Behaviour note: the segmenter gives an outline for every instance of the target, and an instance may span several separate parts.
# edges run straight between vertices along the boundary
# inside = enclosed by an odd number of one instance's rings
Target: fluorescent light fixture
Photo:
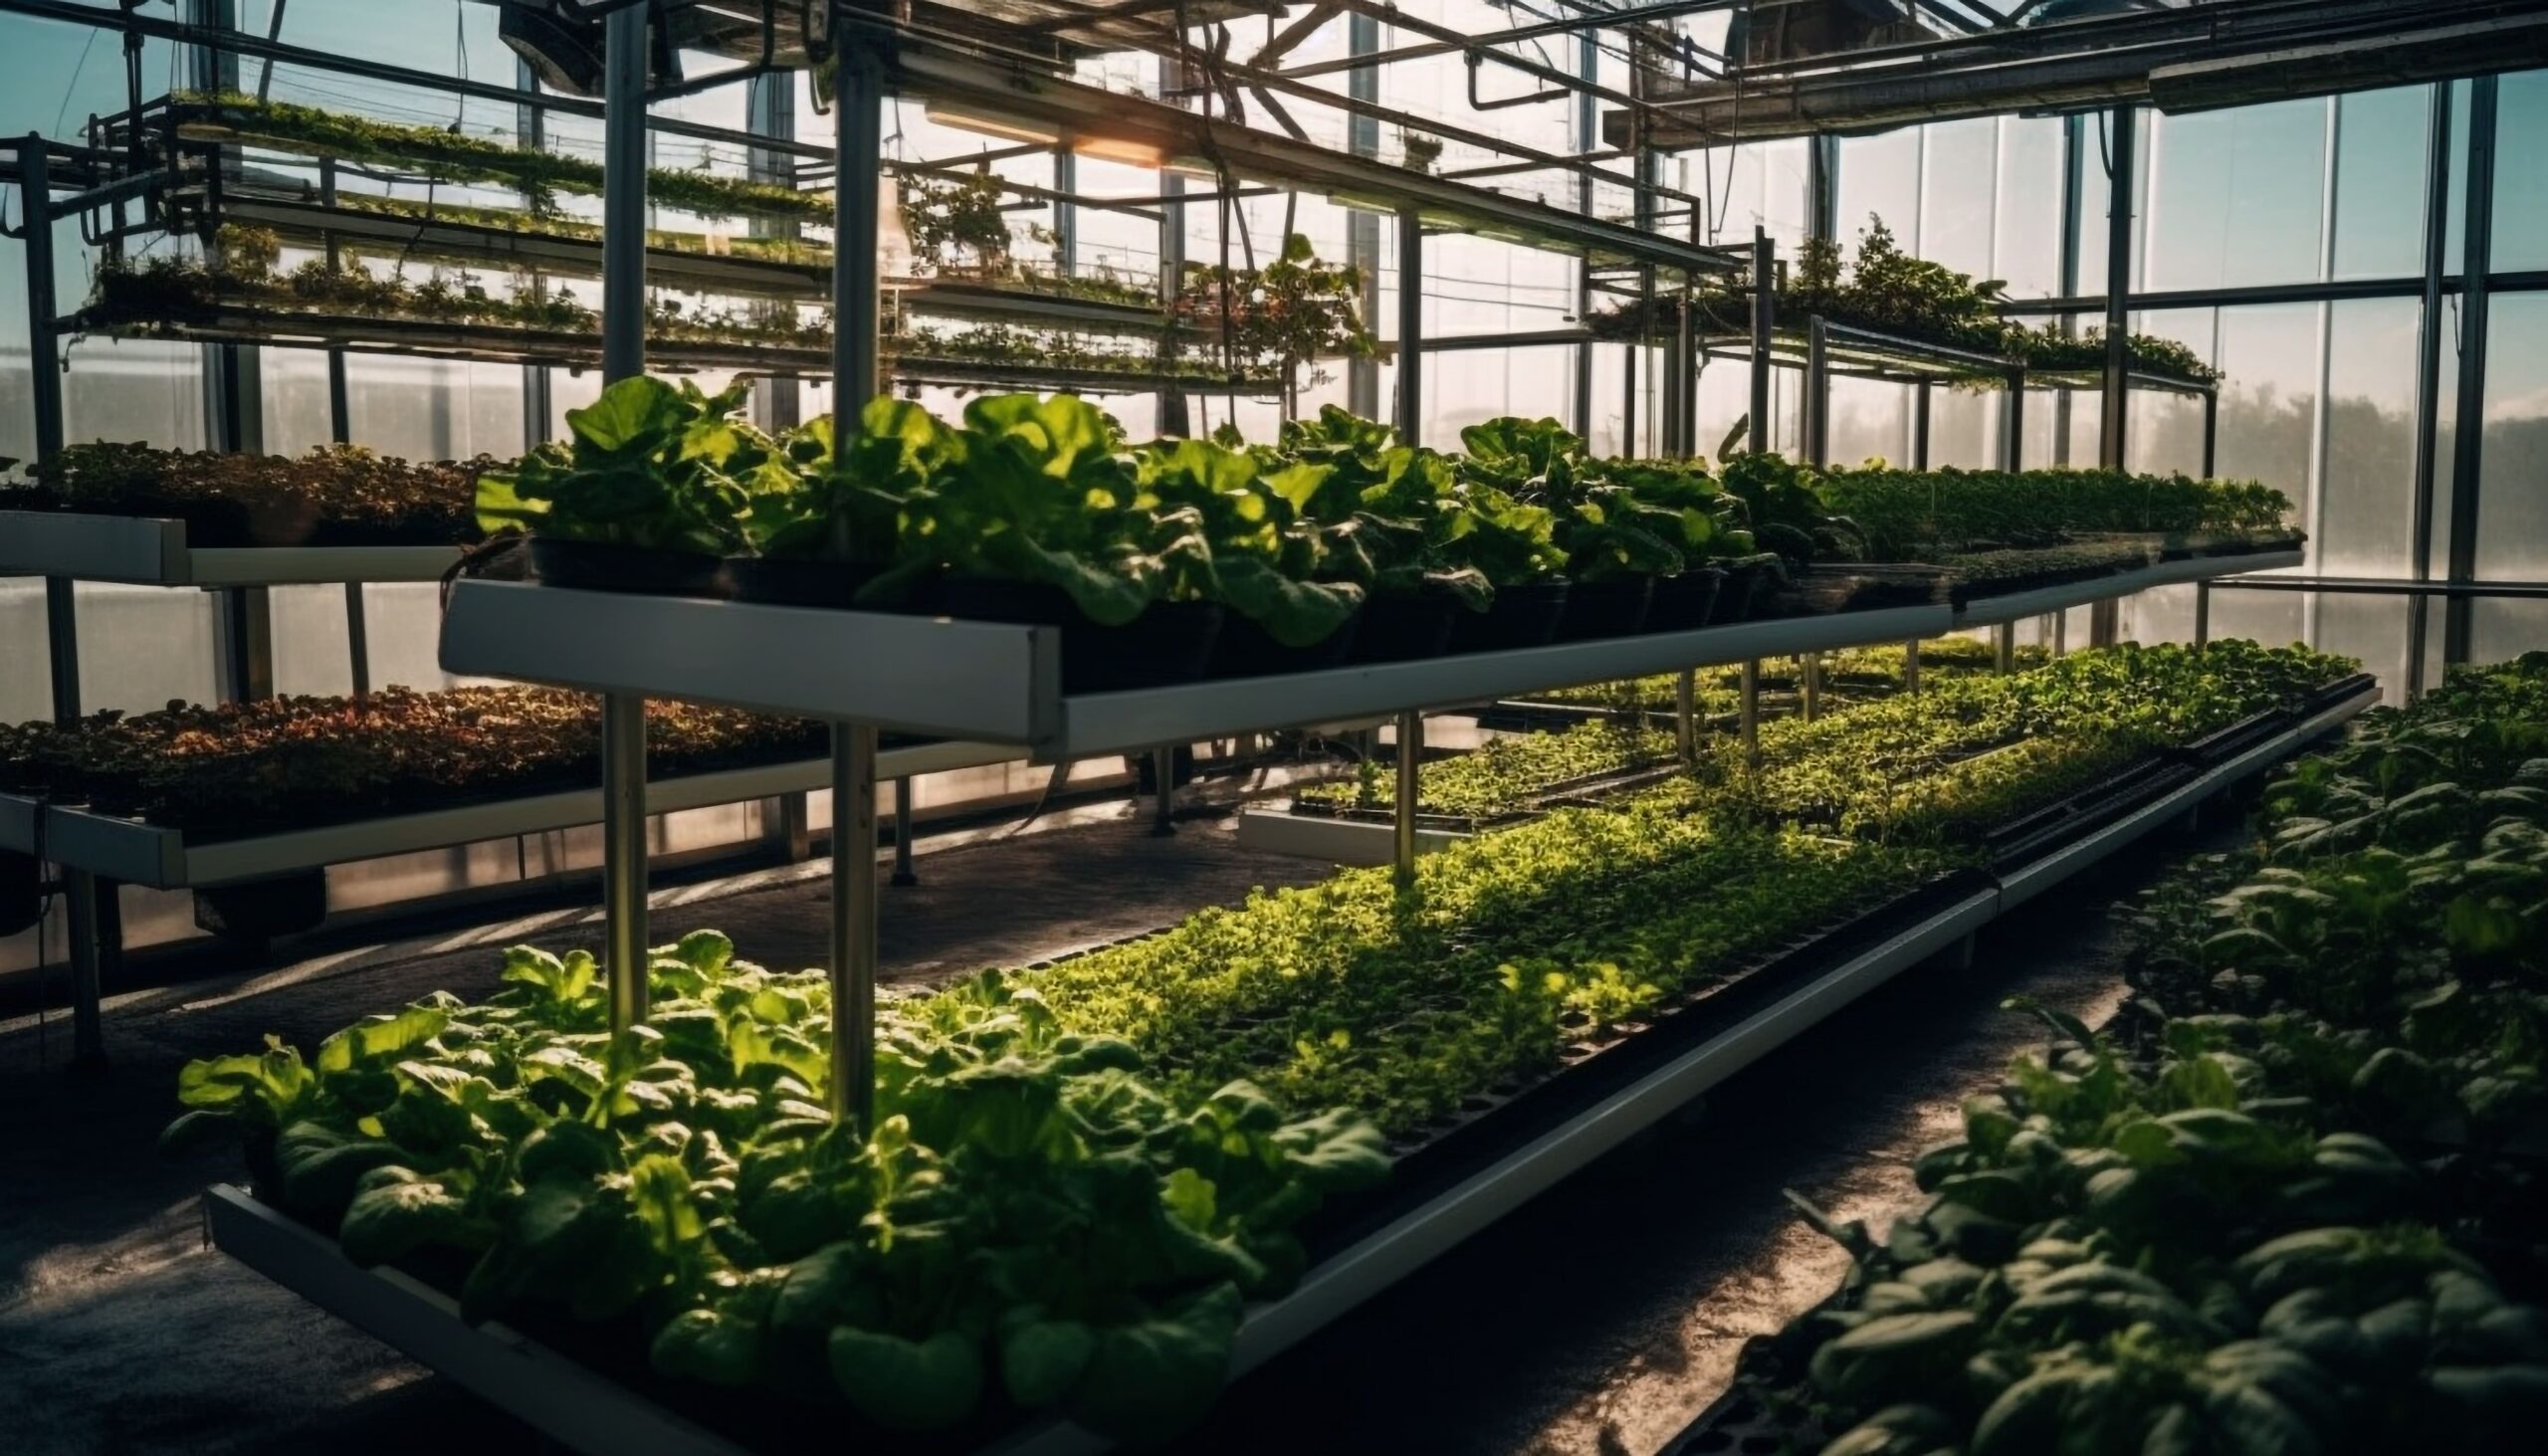
[[[925,105],[924,114],[931,122],[970,131],[1007,141],[1052,144],[1059,144],[1060,132],[1050,125],[963,104],[932,101]]]

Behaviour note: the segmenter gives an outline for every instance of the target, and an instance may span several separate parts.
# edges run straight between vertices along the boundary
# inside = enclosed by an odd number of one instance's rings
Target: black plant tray
[[[2083,564],[1974,579],[1958,574],[1951,579],[1950,592],[1951,604],[1960,612],[1977,600],[1987,601],[1998,596],[2014,595],[2114,576],[2146,568],[2147,564],[2117,560],[2112,562]]]
[[[2184,763],[2200,767],[2210,767],[2222,763],[2285,730],[2297,720],[2289,709],[2277,708],[2263,711],[2169,749],[2169,755]]]
[[[1419,829],[1466,834],[1527,819],[1563,800],[1580,804],[1593,797],[1637,787],[1669,777],[1677,766],[1671,762],[1639,765],[1560,780],[1542,786],[1524,807],[1503,814],[1484,817],[1469,815],[1420,812],[1415,816]],[[1294,798],[1288,811],[1298,816],[1392,826],[1395,821],[1394,809],[1340,806]]]
[[[2367,672],[2359,672],[2337,680],[2305,694],[2300,701],[2298,716],[2304,719],[2377,686],[2377,676]]]
[[[1677,994],[1640,1021],[1587,1034],[1561,1051],[1555,1068],[1470,1098],[1456,1114],[1393,1145],[1394,1166],[1385,1185],[1322,1214],[1309,1231],[1312,1261],[1349,1246],[1423,1204],[1609,1095],[1639,1080],[1862,950],[1991,886],[1990,878],[1978,870],[1957,870],[1756,957]]]
[[[1993,876],[2007,875],[2102,829],[2200,777],[2199,768],[2156,756],[2142,759],[2053,804],[1998,828],[1984,838]]]
[[[1650,709],[1627,712],[1585,704],[1531,700],[1502,700],[1479,709],[1473,718],[1479,728],[1513,732],[1560,730],[1589,723],[1625,723],[1633,721],[1652,727],[1669,727],[1674,715],[1670,709]]]
[[[1778,1355],[1775,1337],[1756,1336],[1746,1342],[1739,1355],[1735,1381],[1659,1452],[1657,1456],[1769,1456],[1819,1451],[1834,1434],[1812,1416],[1793,1420],[1768,1393],[1797,1387],[1803,1377]]]

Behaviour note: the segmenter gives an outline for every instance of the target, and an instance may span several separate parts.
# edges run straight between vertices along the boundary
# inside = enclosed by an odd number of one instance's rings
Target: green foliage
[[[2015,360],[2041,374],[2068,374],[2103,370],[2106,346],[2095,327],[2071,337],[2054,321],[2035,328],[2004,317],[2007,284],[1996,280],[1980,280],[1905,253],[1881,218],[1870,215],[1851,264],[1835,239],[1807,239],[1800,245],[1796,262],[1777,291],[1777,312],[1783,324],[1794,326],[1812,314],[1840,324],[1974,353]],[[2134,332],[2127,341],[2128,356],[2135,371],[2198,384],[2217,383],[2221,373],[2177,340]],[[1677,296],[1659,295],[1651,306],[1632,301],[1597,313],[1588,322],[1600,337],[1654,337],[1678,331],[1683,304]],[[1743,332],[1751,328],[1751,280],[1741,276],[1699,293],[1690,302],[1694,323],[1703,332]],[[1986,370],[1970,382],[1992,388],[2003,380]]]
[[[879,1123],[867,1139],[832,1126],[822,1111],[831,1031],[822,973],[775,974],[735,958],[725,936],[703,931],[652,952],[650,1022],[615,1036],[601,1027],[593,960],[524,948],[509,953],[504,988],[476,1006],[443,995],[328,1039],[313,1064],[275,1042],[263,1054],[192,1063],[181,1073],[172,1146],[217,1132],[245,1141],[259,1194],[339,1239],[353,1260],[467,1268],[458,1292],[470,1320],[542,1313],[637,1327],[662,1375],[845,1405],[885,1430],[943,1430],[973,1418],[992,1379],[1025,1409],[1061,1411],[1110,1436],[1157,1441],[1197,1417],[1225,1377],[1241,1300],[1281,1292],[1303,1263],[1292,1229],[1327,1198],[1380,1178],[1387,1164],[1371,1125],[1343,1113],[1291,1118],[1244,1082],[1173,1098],[1144,1079],[1138,1053],[1064,1030],[1040,1000],[989,977],[956,997],[886,1007],[880,1032]]]
[[[463,802],[590,787],[599,765],[599,703],[588,694],[516,686],[461,688],[426,693],[393,685],[363,698],[295,696],[204,706],[178,704],[146,714],[98,713],[64,726],[47,720],[0,727],[0,791],[29,794],[171,828],[239,835],[447,808]],[[806,759],[824,754],[827,735],[818,723],[653,699],[647,705],[648,766],[663,776]]]
[[[479,531],[471,510],[478,477],[500,464],[486,455],[465,462],[411,463],[353,445],[320,446],[299,457],[159,449],[139,443],[73,444],[48,459],[28,465],[25,483],[0,482],[0,509],[175,519],[187,523],[189,546],[452,544],[476,538]]]
[[[1360,313],[1364,277],[1354,265],[1330,265],[1318,259],[1307,236],[1296,233],[1287,236],[1280,256],[1260,269],[1189,265],[1171,314],[1182,327],[1239,357],[1278,359],[1287,399],[1300,386],[1299,369],[1303,363],[1333,357],[1369,357],[1378,343]]]
[[[2374,710],[2343,746],[2293,765],[2267,790],[2254,850],[2200,858],[2141,899],[2124,917],[2133,999],[2102,1034],[2051,1008],[2012,1002],[2045,1022],[2055,1045],[2015,1063],[2001,1089],[1966,1102],[1962,1138],[1922,1154],[1916,1175],[1932,1199],[1877,1243],[1856,1227],[1837,1228],[1855,1263],[1838,1301],[1797,1334],[1813,1352],[1807,1385],[1770,1398],[1846,1427],[1832,1451],[2251,1450],[2518,1449],[2548,1404],[2548,1314],[2507,1296],[2488,1261],[2524,1270],[2537,1229],[2536,1172],[2522,1146],[2544,1115],[2540,914],[2548,782],[2548,655],[2460,673],[2406,711]]]
[[[176,98],[182,134],[210,136],[415,172],[439,181],[501,185],[521,190],[536,213],[554,213],[557,192],[601,196],[604,170],[599,162],[442,127],[396,123],[295,104],[264,101],[237,93],[180,94]],[[833,211],[830,195],[694,170],[655,168],[648,171],[648,196],[657,203],[710,217],[762,216],[828,222]]]
[[[743,521],[757,485],[790,479],[790,464],[773,441],[737,417],[745,402],[749,384],[741,382],[712,397],[688,379],[675,386],[652,376],[636,376],[609,384],[593,404],[566,412],[569,442],[538,447],[511,471],[492,472],[481,478],[477,508],[481,525],[490,530],[531,527],[547,536],[634,546],[724,554],[741,550],[744,537]]]

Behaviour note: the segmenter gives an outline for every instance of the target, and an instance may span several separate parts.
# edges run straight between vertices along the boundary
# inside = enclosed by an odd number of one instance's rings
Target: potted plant
[[[647,375],[614,381],[592,405],[566,412],[570,439],[541,446],[510,470],[490,472],[478,481],[477,515],[490,533],[510,527],[529,531],[532,565],[544,583],[585,588],[718,596],[725,590],[724,557],[742,550],[748,478],[777,458],[773,442],[735,417],[749,392],[743,381],[712,397],[686,379],[677,386]]]

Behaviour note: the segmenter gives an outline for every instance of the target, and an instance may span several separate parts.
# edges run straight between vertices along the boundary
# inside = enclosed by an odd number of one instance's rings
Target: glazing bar
[[[1395,426],[1401,443],[1410,446],[1421,444],[1422,362],[1422,227],[1420,213],[1412,205],[1399,208],[1396,221],[1398,286]]]
[[[606,380],[613,382],[643,374],[645,367],[645,259],[648,147],[646,127],[647,7],[615,11],[606,21],[603,137],[604,151],[602,355]],[[638,695],[608,694],[602,699],[603,831],[606,970],[614,1031],[643,1021],[648,1011],[648,949],[645,699]]]
[[[1696,690],[1695,670],[1685,669],[1677,676],[1675,719],[1676,748],[1679,758],[1686,764],[1695,762],[1697,727]]]
[[[1395,839],[1394,848],[1395,875],[1400,884],[1410,884],[1414,878],[1417,849],[1416,819],[1419,802],[1419,774],[1423,735],[1422,713],[1408,710],[1396,716]]]
[[[894,830],[895,858],[890,883],[897,888],[907,888],[918,884],[914,861],[914,831],[913,780],[908,776],[895,779]]]
[[[1756,454],[1767,451],[1771,437],[1771,361],[1776,325],[1775,251],[1764,227],[1756,225],[1753,252],[1752,283],[1754,292],[1750,367],[1750,406],[1747,448]]]
[[[1761,759],[1758,734],[1759,719],[1759,684],[1760,662],[1754,659],[1745,661],[1741,669],[1740,690],[1740,729],[1747,766],[1757,771]]]
[[[847,1120],[862,1131],[873,1129],[875,1014],[878,950],[877,817],[875,786],[879,731],[870,725],[836,724],[832,729],[832,787],[833,807],[830,963],[833,1033],[829,1106],[835,1120]]]
[[[606,929],[605,968],[610,982],[611,1025],[617,1031],[644,1021],[648,1011],[647,859],[645,785],[645,699],[627,695],[606,695],[602,700],[603,838]]]

